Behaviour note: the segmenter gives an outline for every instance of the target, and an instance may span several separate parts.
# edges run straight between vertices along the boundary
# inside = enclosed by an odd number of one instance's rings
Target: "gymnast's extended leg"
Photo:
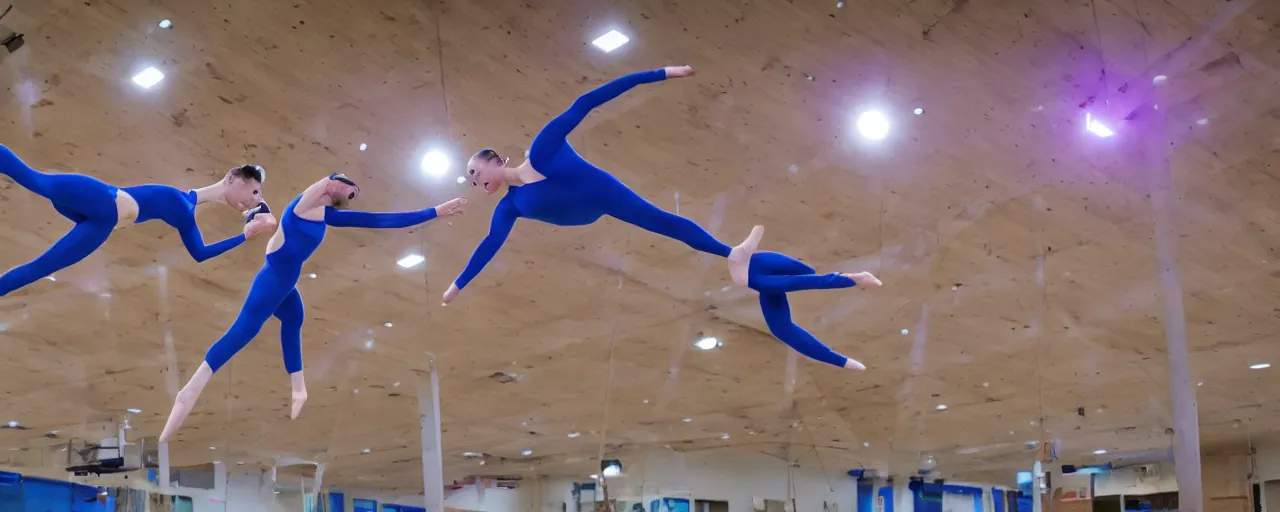
[[[0,173],[8,176],[21,186],[49,200],[58,212],[77,224],[72,229],[41,255],[27,263],[12,269],[0,277],[0,297],[82,260],[102,245],[114,229],[117,219],[114,191],[104,183],[86,176],[70,174],[44,174],[29,167],[5,146],[0,145]]]
[[[693,249],[729,259],[730,272],[735,282],[745,285],[750,256],[755,250],[764,229],[756,225],[751,235],[741,246],[732,248],[717,240],[704,229],[693,221],[658,208],[615,179],[602,181],[596,190],[602,205],[608,215],[641,228],[685,243]]]
[[[273,315],[280,321],[282,353],[286,370],[290,376],[291,384],[291,419],[296,419],[300,413],[302,407],[308,397],[303,376],[303,365],[301,343],[301,329],[305,318],[303,302],[298,291],[295,287],[285,298]]]
[[[204,360],[188,382],[177,395],[173,408],[160,437],[160,442],[166,442],[174,435],[194,406],[203,390],[213,375],[258,334],[266,320],[274,314],[293,288],[294,283],[278,276],[268,263],[259,272],[253,282],[241,311],[228,331],[208,349]]]

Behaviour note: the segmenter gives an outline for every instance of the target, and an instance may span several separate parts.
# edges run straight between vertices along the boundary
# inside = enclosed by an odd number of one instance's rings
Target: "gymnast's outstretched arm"
[[[593,109],[617,97],[638,85],[656,82],[669,78],[667,69],[687,69],[685,68],[668,68],[645,71],[629,74],[613,80],[581,96],[564,112],[548,123],[538,134],[531,145],[529,158],[536,167],[547,158],[551,157],[560,147],[569,133],[578,126]],[[689,69],[687,73],[691,74],[693,70]]]
[[[195,261],[200,262],[219,256],[228,251],[243,244],[246,240],[246,235],[243,233],[209,245],[205,245],[200,229],[194,222],[179,231],[182,240],[189,253]]]
[[[461,213],[461,206],[467,202],[463,199],[454,199],[435,207],[416,211],[392,213],[380,213],[344,210],[340,210],[329,206],[325,207],[324,218],[326,225],[337,227],[356,227],[390,229],[410,227],[424,223],[443,215],[450,215],[456,213]]]
[[[452,287],[445,295],[445,303],[450,302],[456,294],[478,275],[481,270],[488,264],[505,242],[516,221],[519,217],[519,213],[509,194],[499,202],[492,216],[489,232],[483,240],[474,251],[467,265],[459,276],[455,280]]]

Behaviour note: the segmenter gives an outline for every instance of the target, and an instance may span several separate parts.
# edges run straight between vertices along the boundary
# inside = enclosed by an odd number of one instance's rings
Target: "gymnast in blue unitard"
[[[798,260],[782,254],[771,252],[756,252],[751,257],[748,286],[760,293],[759,299],[764,318],[770,330],[777,338],[809,358],[839,367],[860,370],[866,369],[862,363],[837,353],[792,321],[786,293],[801,290],[847,288],[857,286],[880,286],[881,282],[872,273],[862,272],[851,274],[833,273],[818,275],[812,267]]]
[[[247,239],[269,231],[276,225],[266,206],[246,212],[247,221],[242,234],[209,245],[205,244],[195,218],[195,209],[198,204],[210,202],[224,204],[243,212],[260,205],[261,187],[266,172],[256,164],[233,168],[217,183],[199,189],[184,191],[166,185],[150,184],[118,188],[92,177],[78,174],[46,174],[29,167],[8,148],[0,144],[0,172],[24,188],[50,201],[57,212],[76,224],[70,231],[34,260],[14,268],[0,276],[0,297],[81,261],[100,247],[116,228],[158,219],[175,228],[190,255],[200,263],[241,245]]]
[[[303,302],[296,286],[304,264],[323,241],[327,226],[394,229],[416,226],[441,216],[460,215],[465,199],[454,199],[433,208],[401,213],[375,213],[345,210],[361,191],[353,181],[340,174],[332,174],[309,187],[282,210],[280,227],[268,242],[264,264],[254,279],[238,316],[227,332],[210,347],[198,369],[179,393],[160,438],[160,442],[168,442],[187,417],[210,378],[257,335],[269,317],[275,316],[280,322],[282,354],[292,385],[291,418],[297,417],[307,397],[302,371],[301,330],[304,319]]]
[[[750,237],[737,247],[731,248],[717,240],[691,220],[667,212],[648,202],[607,172],[585,161],[565,139],[592,110],[638,85],[693,75],[693,69],[685,65],[630,74],[611,81],[579,97],[569,109],[549,122],[534,138],[526,161],[518,167],[507,167],[509,160],[491,149],[481,150],[470,159],[468,166],[473,186],[481,186],[489,195],[508,185],[507,194],[498,202],[492,217],[489,233],[475,250],[465,268],[445,293],[443,299],[446,304],[454,300],[462,289],[485,267],[504,243],[517,219],[523,217],[561,226],[588,225],[606,215],[655,233],[678,240],[699,251],[727,258],[731,277],[739,284],[746,286],[751,255],[760,239]]]

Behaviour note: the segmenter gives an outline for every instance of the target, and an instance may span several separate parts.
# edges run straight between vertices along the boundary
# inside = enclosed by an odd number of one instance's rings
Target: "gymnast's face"
[[[505,169],[508,159],[501,156],[491,149],[485,149],[475,154],[468,162],[468,174],[473,186],[482,187],[488,195],[498,191],[505,182]]]
[[[261,183],[254,179],[245,177],[232,176],[228,179],[225,197],[227,203],[234,208],[241,211],[246,210],[255,206],[261,201]]]

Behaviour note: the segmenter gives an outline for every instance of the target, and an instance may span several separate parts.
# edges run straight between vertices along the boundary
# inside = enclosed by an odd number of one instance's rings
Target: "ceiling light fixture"
[[[430,176],[437,177],[444,175],[451,166],[450,158],[443,152],[438,150],[433,150],[426,153],[423,157],[420,164],[422,170]]]
[[[887,135],[890,128],[890,124],[888,119],[884,114],[877,110],[871,110],[863,113],[859,116],[856,122],[857,129],[862,136],[873,141],[878,141],[884,139]]]
[[[724,345],[716,337],[704,337],[696,342],[695,345],[698,348],[702,350],[710,350]]]
[[[159,22],[158,26],[163,29],[168,29],[172,28],[173,24],[170,20],[166,19]]]
[[[397,265],[403,268],[411,268],[425,262],[425,257],[418,254],[412,254],[407,256],[406,256],[397,261]]]
[[[153,67],[148,67],[133,77],[132,80],[135,84],[145,89],[150,89],[165,79],[165,75],[160,71]]]
[[[1270,367],[1272,365],[1269,363],[1258,363],[1250,366],[1251,369],[1266,369]]]
[[[624,45],[629,42],[629,38],[616,30],[610,30],[610,31],[592,41],[592,44],[607,53],[611,52]]]

